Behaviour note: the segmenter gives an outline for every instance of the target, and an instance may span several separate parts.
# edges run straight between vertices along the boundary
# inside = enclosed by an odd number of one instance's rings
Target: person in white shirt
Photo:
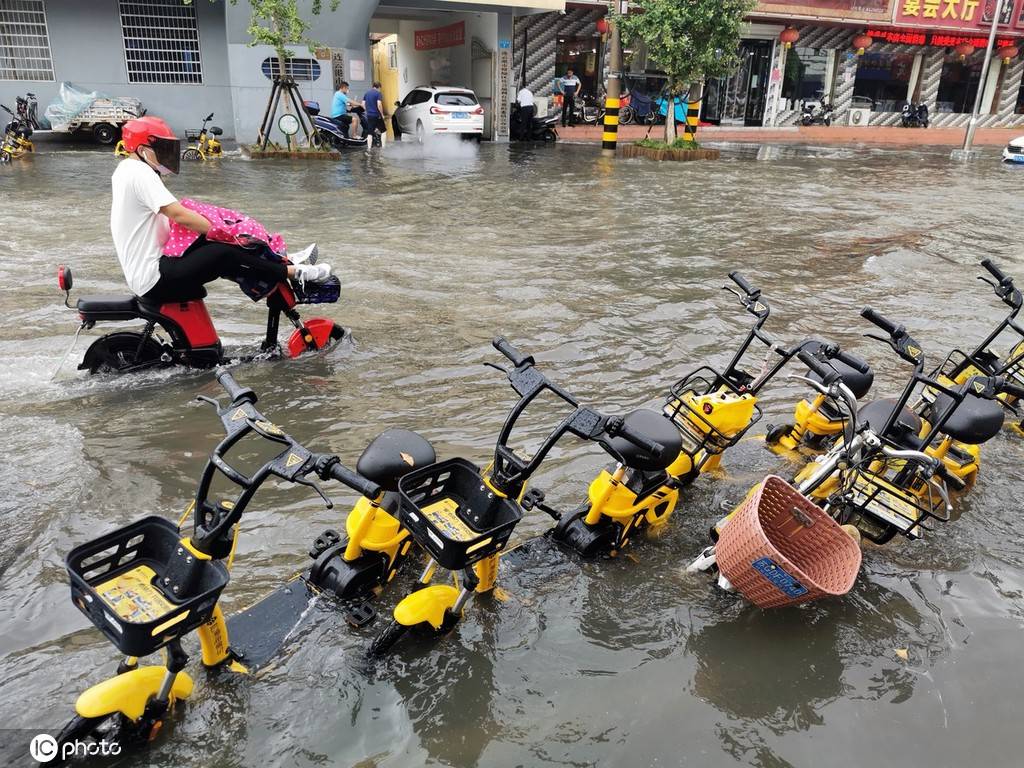
[[[517,101],[520,107],[520,117],[523,126],[530,126],[536,110],[534,96],[531,90],[524,84],[517,94]]]
[[[575,105],[575,99],[579,94],[581,86],[581,82],[575,75],[573,70],[569,67],[560,82],[563,94],[563,109],[561,119],[561,123],[562,127],[571,126],[575,123],[573,116]]]
[[[162,175],[177,173],[180,165],[180,142],[166,122],[154,115],[127,121],[122,129],[122,139],[129,156],[120,161],[112,176],[111,233],[117,255],[129,287],[137,296],[163,301],[195,297],[198,288],[218,278],[253,275],[281,282],[287,279],[320,282],[330,275],[330,265],[288,264],[266,260],[256,253],[234,245],[207,241],[204,236],[211,223],[201,215],[182,206],[163,184]],[[201,235],[181,257],[172,258],[161,255],[169,234],[170,220]]]

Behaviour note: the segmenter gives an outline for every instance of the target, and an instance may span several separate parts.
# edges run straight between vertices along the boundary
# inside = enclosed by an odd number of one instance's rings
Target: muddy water
[[[977,338],[1001,316],[1001,306],[975,276],[979,259],[991,256],[1024,279],[1016,225],[1024,213],[1020,176],[991,156],[969,167],[951,166],[942,151],[727,148],[722,162],[705,164],[595,163],[591,149],[567,146],[532,150],[487,147],[426,155],[409,149],[321,164],[223,162],[187,166],[173,190],[241,208],[278,227],[296,247],[315,239],[344,282],[343,301],[321,310],[354,330],[355,344],[309,359],[240,366],[235,375],[259,393],[264,410],[312,448],[335,451],[353,466],[364,443],[386,426],[410,426],[433,441],[440,455],[485,460],[512,396],[503,379],[480,363],[497,359],[488,342],[499,331],[536,355],[550,375],[585,401],[614,412],[658,401],[671,382],[699,362],[722,363],[746,326],[743,312],[719,289],[728,270],[741,268],[776,308],[770,325],[783,341],[823,332],[874,361],[878,392],[893,392],[906,370],[885,349],[863,338],[857,310],[866,303],[905,321],[933,354]],[[703,546],[708,525],[765,473],[792,469],[752,440],[727,455],[723,470],[690,486],[668,532],[613,562],[580,563],[542,546],[508,557],[500,573],[506,600],[480,599],[444,643],[405,645],[390,661],[370,667],[362,656],[372,630],[351,630],[326,606],[317,606],[296,630],[278,664],[256,680],[195,673],[198,687],[185,712],[150,751],[120,764],[157,766],[494,765],[1012,766],[1020,764],[1024,550],[1019,528],[1024,442],[1004,433],[985,447],[982,478],[957,521],[915,542],[866,553],[863,575],[848,599],[765,614],[680,573],[680,565]],[[81,379],[72,362],[50,379],[75,330],[75,315],[63,307],[53,277],[57,263],[74,264],[79,294],[123,291],[107,228],[110,158],[104,153],[66,151],[0,169],[0,410],[5,459],[0,484],[4,542],[0,552],[0,714],[6,727],[53,731],[69,717],[76,693],[112,672],[114,651],[69,604],[62,557],[72,545],[146,513],[174,516],[185,507],[220,424],[193,396],[218,394],[210,373],[151,374],[132,380]],[[352,496],[335,488],[333,512],[304,489],[276,485],[263,489],[247,517],[225,606],[237,611],[304,566],[310,539],[339,520]],[[576,504],[604,458],[589,446],[566,441],[535,478],[559,506]],[[260,309],[227,283],[212,290],[209,306],[228,347],[251,347],[263,329]],[[802,389],[781,379],[765,401],[769,421],[783,419]],[[521,539],[544,531],[547,520],[532,515],[516,531]],[[529,423],[524,439],[537,439],[547,424]]]

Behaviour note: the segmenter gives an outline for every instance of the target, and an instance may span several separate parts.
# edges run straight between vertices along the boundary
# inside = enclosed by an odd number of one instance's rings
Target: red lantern
[[[604,35],[609,31],[609,23],[606,18],[602,17],[596,21],[596,29],[599,34]]]
[[[954,48],[954,52],[962,62],[967,57],[974,53],[975,47],[969,43],[961,43]]]
[[[792,27],[786,27],[780,34],[779,39],[786,49],[791,48],[793,44],[799,41],[800,37],[799,31]]]
[[[1000,58],[1003,61],[1004,65],[1008,65],[1010,61],[1018,56],[1019,50],[1015,45],[1007,45],[996,51],[996,56]]]
[[[854,49],[856,49],[858,56],[863,55],[867,48],[871,46],[874,40],[869,36],[862,33],[853,38],[852,45]]]

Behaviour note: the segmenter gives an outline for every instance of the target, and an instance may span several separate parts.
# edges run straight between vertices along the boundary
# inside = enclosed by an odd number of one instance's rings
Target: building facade
[[[978,89],[982,90],[981,126],[997,127],[1024,126],[1023,60],[1020,54],[995,58],[985,83],[979,81],[994,0],[760,0],[742,28],[741,65],[731,76],[707,81],[701,108],[701,120],[714,124],[757,126],[793,125],[799,120],[803,101],[825,99],[835,106],[835,121],[853,125],[897,125],[904,102],[927,104],[932,126],[961,126],[968,123]],[[550,96],[554,79],[572,65],[583,81],[583,93],[599,93],[605,77],[605,45],[594,24],[606,13],[606,3],[568,2],[565,14],[547,13],[515,20],[515,71],[521,78],[525,56],[526,82],[537,95]],[[626,42],[626,88],[657,92],[664,80],[641,46]],[[1024,0],[1006,0],[998,27],[997,50],[1024,49]],[[800,39],[787,48],[779,38],[785,29],[795,30]],[[853,47],[854,40],[866,34],[872,41],[861,53]]]
[[[13,108],[16,96],[34,92],[42,110],[58,96],[62,82],[110,96],[138,97],[148,112],[165,118],[177,132],[197,127],[211,111],[227,137],[253,142],[266,109],[272,80],[282,67],[272,47],[249,45],[250,5],[243,0],[235,4],[219,0],[0,0],[0,102]],[[285,64],[305,98],[329,104],[337,84],[344,78],[358,98],[375,78],[387,80],[396,101],[419,84],[473,85],[490,114],[491,139],[507,139],[512,67],[513,19],[565,8],[563,0],[345,0],[336,11],[312,15],[310,0],[301,1],[319,47],[312,53],[303,46],[291,46],[294,57]],[[451,34],[430,34],[443,28]],[[378,55],[382,46],[391,55]]]

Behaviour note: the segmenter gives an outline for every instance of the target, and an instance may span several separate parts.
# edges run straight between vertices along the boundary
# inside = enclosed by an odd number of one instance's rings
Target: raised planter
[[[645,158],[654,160],[673,161],[718,160],[721,152],[717,149],[687,149],[655,148],[645,147],[632,144],[628,144],[618,147],[618,155],[623,158]]]
[[[252,145],[240,145],[240,151],[243,158],[256,160],[261,159],[283,159],[306,160],[337,160],[341,158],[341,153],[337,151],[299,150],[274,149],[269,147],[265,150],[260,150]]]

